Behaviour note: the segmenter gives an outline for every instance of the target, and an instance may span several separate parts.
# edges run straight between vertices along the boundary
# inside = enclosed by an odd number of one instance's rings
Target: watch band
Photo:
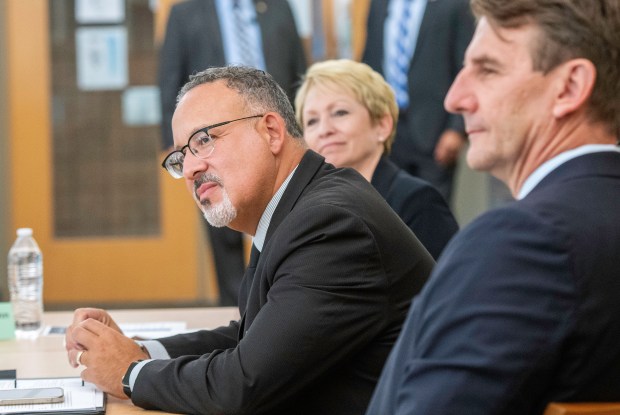
[[[121,381],[123,389],[123,391],[130,399],[132,393],[130,385],[130,376],[132,371],[138,363],[142,362],[142,360],[138,360],[131,363]]]

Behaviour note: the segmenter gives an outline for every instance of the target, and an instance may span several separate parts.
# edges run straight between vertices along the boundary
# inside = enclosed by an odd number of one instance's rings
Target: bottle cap
[[[17,236],[21,237],[24,236],[32,236],[33,233],[32,228],[18,228],[17,231]]]

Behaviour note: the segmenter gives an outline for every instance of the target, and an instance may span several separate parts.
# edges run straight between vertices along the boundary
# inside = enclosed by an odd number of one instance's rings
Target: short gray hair
[[[261,70],[244,66],[227,66],[225,67],[212,67],[190,76],[190,80],[179,91],[177,98],[177,104],[188,91],[200,85],[223,80],[227,87],[237,92],[245,102],[248,109],[256,113],[277,112],[285,121],[287,132],[296,139],[303,140],[301,130],[296,121],[293,108],[285,92],[270,75]]]

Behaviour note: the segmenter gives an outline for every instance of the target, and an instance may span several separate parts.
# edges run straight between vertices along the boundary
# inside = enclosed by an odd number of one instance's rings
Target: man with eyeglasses
[[[171,122],[179,89],[186,83],[190,75],[209,67],[232,65],[245,65],[264,70],[271,74],[292,100],[301,75],[305,72],[306,65],[303,45],[297,31],[295,18],[287,0],[187,0],[177,2],[171,7],[164,38],[159,53],[158,83],[161,92],[162,128],[163,148],[167,150],[174,145]],[[209,248],[214,264],[219,295],[218,304],[222,306],[237,306],[239,288],[246,261],[244,253],[244,235],[229,228],[216,228],[202,221],[209,243]]]
[[[130,397],[137,406],[181,413],[292,414],[363,414],[388,354],[397,337],[412,297],[421,289],[434,263],[429,253],[368,182],[353,169],[336,169],[306,147],[292,108],[283,90],[264,72],[246,67],[211,68],[193,76],[180,92],[173,122],[175,149],[162,164],[175,178],[181,178],[212,226],[225,226],[254,235],[251,259],[240,290],[240,319],[227,326],[138,344],[123,335],[105,310],[78,309],[65,337],[70,363],[86,367],[81,376],[116,397]]]

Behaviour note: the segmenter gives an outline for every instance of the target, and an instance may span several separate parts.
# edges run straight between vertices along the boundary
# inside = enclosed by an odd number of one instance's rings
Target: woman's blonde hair
[[[349,92],[368,110],[372,124],[376,123],[387,114],[391,116],[393,123],[392,129],[384,144],[384,153],[389,153],[395,135],[398,116],[398,108],[393,90],[380,74],[365,64],[346,59],[329,60],[313,64],[307,71],[303,78],[303,82],[297,92],[295,100],[296,114],[296,120],[303,131],[303,113],[305,100],[311,88],[315,86],[337,87]]]

